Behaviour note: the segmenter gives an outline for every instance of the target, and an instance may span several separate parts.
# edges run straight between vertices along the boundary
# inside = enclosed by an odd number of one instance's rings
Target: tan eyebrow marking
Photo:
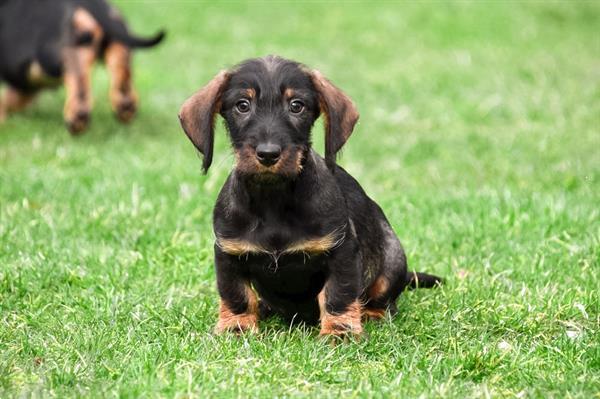
[[[284,96],[286,99],[290,99],[290,98],[294,97],[295,93],[293,89],[289,88],[286,88],[284,92]]]
[[[256,95],[256,91],[252,88],[249,88],[245,90],[245,93],[249,98],[254,99]]]

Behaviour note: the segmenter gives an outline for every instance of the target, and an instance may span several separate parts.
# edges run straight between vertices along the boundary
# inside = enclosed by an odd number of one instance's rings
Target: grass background
[[[389,2],[223,3],[182,1],[115,1],[135,31],[146,34],[165,26],[169,36],[160,48],[135,55],[135,79],[141,99],[141,113],[131,126],[120,126],[109,113],[106,70],[98,67],[94,79],[96,105],[91,128],[82,138],[71,138],[60,121],[64,91],[44,93],[32,108],[0,125],[0,397],[66,397],[89,396],[152,397],[522,397],[600,397],[600,212],[600,7],[598,2]],[[217,305],[212,255],[211,212],[215,197],[233,162],[222,126],[219,130],[214,165],[207,176],[200,175],[200,159],[180,129],[175,115],[183,100],[220,70],[247,58],[271,53],[297,59],[319,69],[355,99],[362,118],[340,161],[383,208],[406,247],[411,267],[447,277],[445,288],[406,293],[399,298],[400,315],[379,325],[367,323],[368,339],[333,348],[317,339],[317,329],[290,328],[277,320],[263,323],[259,336],[213,336]],[[321,125],[314,132],[316,148],[322,149]]]

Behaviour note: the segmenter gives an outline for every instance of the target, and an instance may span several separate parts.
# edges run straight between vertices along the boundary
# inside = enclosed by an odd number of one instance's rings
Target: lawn
[[[132,125],[122,127],[109,112],[106,71],[100,66],[94,75],[95,105],[91,129],[82,137],[72,138],[60,120],[64,90],[44,93],[34,106],[0,126],[0,397],[403,397],[600,397],[600,3],[496,2],[419,3],[359,2],[258,3],[115,0],[136,32],[150,34],[160,27],[168,29],[168,38],[158,49],[135,54],[135,79],[141,99],[141,111]],[[407,292],[399,298],[400,313],[393,319],[366,325],[367,338],[335,347],[318,339],[318,329],[291,327],[276,319],[262,324],[259,335],[214,336],[218,299],[213,268],[211,214],[215,198],[234,161],[220,121],[214,163],[207,176],[201,174],[201,159],[180,129],[176,116],[182,101],[219,71],[241,60],[272,53],[296,59],[320,70],[355,99],[362,118],[339,161],[383,208],[407,250],[410,267],[448,278],[441,289]],[[322,151],[322,124],[314,130],[314,145]]]

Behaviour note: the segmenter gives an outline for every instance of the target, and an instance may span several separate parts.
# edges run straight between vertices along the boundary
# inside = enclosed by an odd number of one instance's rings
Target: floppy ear
[[[179,120],[184,131],[193,144],[203,155],[203,163],[202,167],[205,173],[211,165],[213,153],[214,135],[214,125],[216,114],[220,111],[221,103],[220,97],[229,78],[228,71],[221,71],[207,84],[192,96],[185,101],[180,110],[179,115]]]
[[[311,73],[311,78],[314,86],[319,94],[319,103],[321,111],[325,116],[325,157],[328,167],[334,168],[337,153],[349,138],[359,117],[359,114],[351,99],[322,75],[319,71],[313,70]]]

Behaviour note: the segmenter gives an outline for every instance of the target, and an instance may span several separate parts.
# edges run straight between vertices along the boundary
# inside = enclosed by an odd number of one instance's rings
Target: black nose
[[[261,144],[257,146],[256,150],[256,154],[258,159],[260,163],[266,166],[270,166],[276,163],[280,156],[281,152],[281,147],[276,144],[267,143],[269,144]]]

